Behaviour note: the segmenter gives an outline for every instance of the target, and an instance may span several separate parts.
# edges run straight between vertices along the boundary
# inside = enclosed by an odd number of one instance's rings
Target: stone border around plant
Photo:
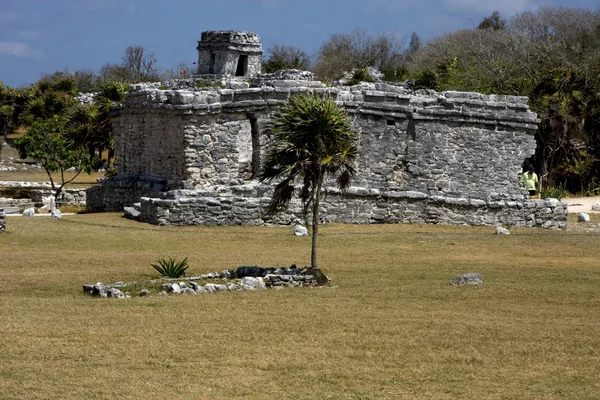
[[[330,281],[320,270],[307,267],[299,269],[294,264],[289,268],[265,268],[254,266],[242,266],[234,270],[228,270],[190,277],[176,278],[163,278],[142,282],[135,282],[131,283],[119,282],[105,285],[101,283],[83,285],[83,292],[93,297],[110,298],[123,298],[142,297],[154,295],[166,296],[172,294],[186,294],[195,295],[209,293],[229,291],[274,289],[286,287],[311,287],[329,285]],[[216,283],[212,282],[199,285],[198,280],[223,280],[223,283]],[[138,293],[132,294],[127,288],[135,288],[143,287]],[[158,288],[154,292],[148,288]]]

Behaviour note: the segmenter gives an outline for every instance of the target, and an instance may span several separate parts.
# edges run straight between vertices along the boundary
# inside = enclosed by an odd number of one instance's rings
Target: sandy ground
[[[596,203],[600,203],[600,196],[594,196],[592,197],[579,197],[563,198],[562,202],[568,204],[568,213],[579,213],[583,212],[590,213],[600,213],[600,209],[599,211],[592,210],[592,205]]]

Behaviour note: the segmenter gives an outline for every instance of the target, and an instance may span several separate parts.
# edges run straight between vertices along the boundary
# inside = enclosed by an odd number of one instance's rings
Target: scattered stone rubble
[[[484,278],[480,274],[476,273],[468,273],[459,275],[450,281],[450,286],[465,285],[479,285],[485,283]]]
[[[234,270],[226,270],[222,272],[215,272],[198,276],[178,278],[165,278],[148,282],[148,286],[157,286],[161,289],[155,293],[161,295],[176,294],[189,294],[193,295],[227,291],[254,290],[262,290],[271,288],[294,287],[312,287],[331,283],[329,279],[319,270],[306,267],[300,269],[293,265],[289,268],[265,268],[254,266],[242,266]],[[130,298],[134,295],[142,297],[152,295],[151,290],[145,288],[136,294],[127,293],[128,283],[121,282],[105,285],[100,282],[93,285],[89,284],[83,285],[83,292],[94,297],[111,298]],[[202,280],[222,280],[221,284],[212,282],[201,284]]]

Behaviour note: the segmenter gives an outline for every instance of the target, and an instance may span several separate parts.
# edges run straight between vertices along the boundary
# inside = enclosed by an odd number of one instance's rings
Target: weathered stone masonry
[[[136,203],[140,221],[169,225],[214,225],[286,223],[300,215],[300,204],[296,200],[288,212],[272,217],[264,213],[272,188],[252,179],[264,154],[272,114],[295,93],[313,91],[333,97],[348,113],[359,138],[360,157],[352,189],[346,195],[329,186],[323,207],[326,221],[350,223],[424,223],[564,227],[566,223],[566,206],[555,200],[529,200],[519,180],[522,161],[534,153],[538,117],[528,109],[526,98],[455,92],[412,91],[405,87],[381,83],[365,83],[352,87],[327,88],[318,81],[288,80],[257,80],[254,87],[243,89],[187,89],[159,90],[157,85],[132,85],[115,124],[116,176],[88,192],[87,203],[90,211],[119,211]]]

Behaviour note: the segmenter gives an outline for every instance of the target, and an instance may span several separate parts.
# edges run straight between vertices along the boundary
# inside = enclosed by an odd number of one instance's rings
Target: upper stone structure
[[[262,47],[258,35],[249,32],[231,31],[206,31],[201,33],[201,39],[198,43],[198,74],[230,75],[232,76],[252,78],[258,75],[261,71]]]

